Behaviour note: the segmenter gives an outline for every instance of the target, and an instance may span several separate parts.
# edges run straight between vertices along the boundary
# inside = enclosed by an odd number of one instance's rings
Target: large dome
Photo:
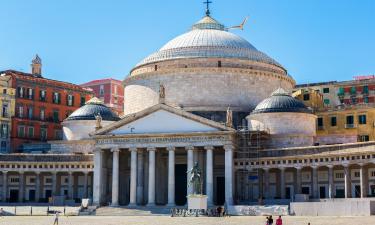
[[[192,26],[192,30],[177,37],[167,43],[158,51],[152,54],[137,64],[137,67],[146,64],[174,59],[193,58],[233,58],[250,60],[275,65],[281,67],[281,65],[265,54],[259,51],[246,40],[232,33],[228,32],[224,26],[209,16],[205,16],[202,20]]]

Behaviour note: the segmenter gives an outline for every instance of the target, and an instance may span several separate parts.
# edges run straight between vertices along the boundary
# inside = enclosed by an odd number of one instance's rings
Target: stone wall
[[[248,128],[256,130],[260,127],[268,130],[271,136],[271,140],[269,148],[297,147],[300,146],[312,146],[314,143],[314,138],[316,135],[316,116],[312,114],[304,113],[295,113],[285,112],[281,113],[267,113],[251,114],[247,117],[248,121]]]
[[[269,71],[270,68],[263,68],[270,65],[264,64],[262,68],[254,67],[245,68],[241,67],[244,62],[236,60],[238,66],[224,67],[205,67],[202,65],[191,65],[193,59],[182,61],[188,64],[186,68],[173,68],[167,67],[163,69],[165,63],[175,63],[181,65],[181,61],[165,62],[158,64],[158,69],[155,71],[146,70],[141,73],[132,76],[126,79],[125,84],[125,115],[137,112],[149,107],[158,103],[159,97],[159,85],[164,84],[166,95],[165,102],[169,105],[182,107],[190,111],[225,111],[228,106],[232,107],[236,111],[249,111],[256,106],[259,102],[268,97],[275,90],[281,86],[289,92],[294,86],[294,80],[277,67],[274,71]],[[205,60],[207,64],[211,64],[209,59],[204,59],[201,63]],[[215,61],[217,65],[217,59]]]

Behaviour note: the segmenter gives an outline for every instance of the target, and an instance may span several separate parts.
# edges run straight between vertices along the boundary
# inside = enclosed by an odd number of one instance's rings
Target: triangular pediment
[[[233,129],[216,122],[212,121],[177,108],[172,107],[164,104],[159,104],[134,114],[129,115],[116,122],[109,125],[95,132],[94,135],[110,135],[144,134],[167,133],[183,133],[206,132],[229,131],[233,130]]]

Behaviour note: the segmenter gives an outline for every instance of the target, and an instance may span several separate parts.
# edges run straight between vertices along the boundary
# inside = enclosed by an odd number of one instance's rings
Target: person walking
[[[266,217],[266,224],[264,225],[269,225],[269,217]]]
[[[272,215],[268,217],[268,225],[273,225],[273,220]]]
[[[58,225],[59,213],[60,212],[56,212],[55,215],[55,217],[53,225]]]
[[[276,225],[282,225],[283,224],[282,221],[282,219],[280,215],[276,221]]]

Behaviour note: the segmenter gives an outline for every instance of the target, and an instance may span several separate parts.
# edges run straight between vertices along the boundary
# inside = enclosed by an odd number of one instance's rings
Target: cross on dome
[[[211,2],[213,1],[206,0],[206,1],[202,3],[206,4],[206,15],[209,16],[210,16],[209,4],[213,3]]]

